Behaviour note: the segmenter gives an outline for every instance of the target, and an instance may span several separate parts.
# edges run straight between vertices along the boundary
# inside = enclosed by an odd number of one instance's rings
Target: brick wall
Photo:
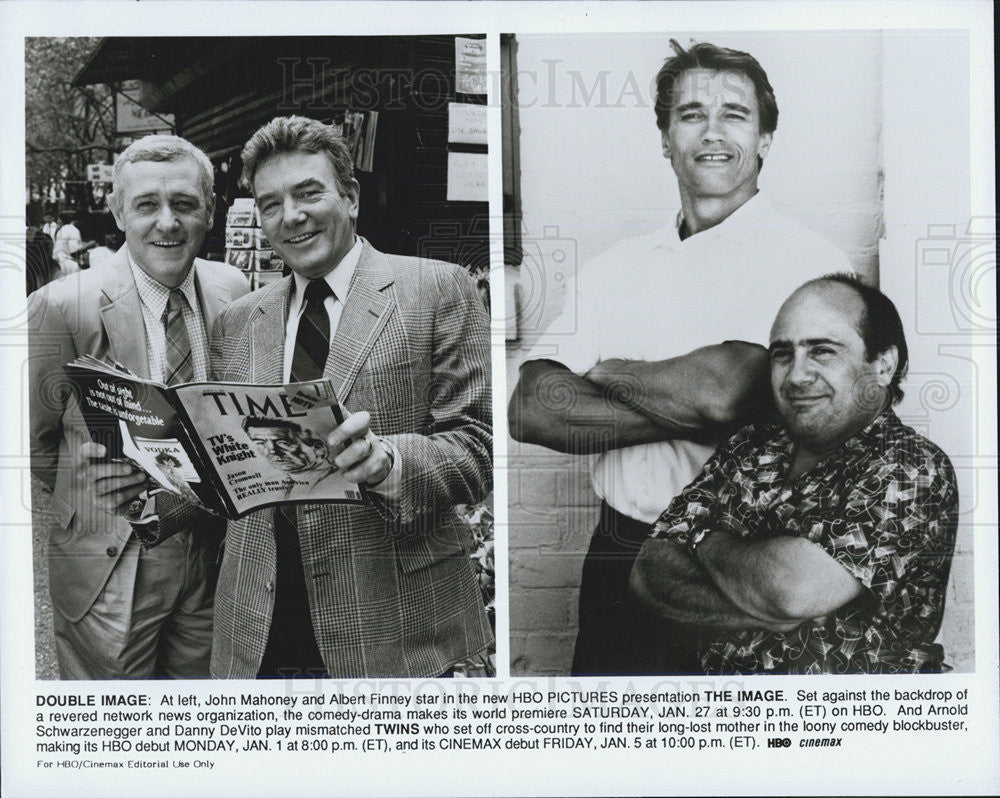
[[[511,672],[523,674],[563,674],[567,672],[575,641],[577,596],[583,559],[597,518],[597,501],[590,487],[586,464],[588,459],[561,455],[537,446],[510,442],[509,457],[514,466],[508,474],[508,502],[509,526]]]

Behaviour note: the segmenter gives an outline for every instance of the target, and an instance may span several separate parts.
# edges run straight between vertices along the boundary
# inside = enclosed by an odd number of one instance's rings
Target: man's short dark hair
[[[843,285],[853,289],[863,303],[862,313],[858,321],[858,331],[865,345],[865,357],[870,362],[894,345],[897,351],[897,365],[889,386],[892,404],[897,404],[905,395],[899,384],[905,378],[908,368],[908,349],[901,319],[893,302],[882,292],[853,273],[834,273],[808,281],[805,286],[814,285],[826,282]]]
[[[280,418],[256,416],[249,415],[244,417],[241,426],[244,432],[248,432],[252,428],[279,428],[289,430],[301,436],[303,432],[302,428],[299,424]]]
[[[736,71],[745,74],[754,84],[759,114],[761,133],[774,133],[778,122],[778,108],[773,89],[764,70],[756,59],[747,53],[719,46],[706,42],[699,42],[686,50],[671,38],[670,43],[676,54],[666,60],[656,76],[656,95],[654,107],[658,129],[665,132],[669,127],[674,92],[677,80],[685,71],[695,69],[706,69],[718,71]]]
[[[241,182],[252,190],[254,177],[259,166],[269,157],[279,153],[300,151],[310,153],[325,153],[330,160],[342,192],[346,190],[354,178],[354,164],[351,152],[344,138],[332,127],[316,120],[300,116],[276,117],[256,131],[246,144],[241,153],[243,168]]]
[[[160,466],[170,465],[176,468],[180,468],[182,464],[178,458],[167,452],[163,451],[157,453],[154,459],[155,463]]]

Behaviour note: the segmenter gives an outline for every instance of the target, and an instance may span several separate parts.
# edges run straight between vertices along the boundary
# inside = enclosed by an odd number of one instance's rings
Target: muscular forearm
[[[786,631],[796,626],[798,622],[790,623],[773,618],[753,615],[738,607],[716,587],[706,573],[680,546],[669,540],[651,539],[645,542],[633,566],[629,588],[634,598],[657,615],[674,621],[733,630],[761,628],[777,631]]]
[[[736,605],[753,615],[791,621],[799,621],[820,617],[834,611],[860,594],[862,590],[860,583],[819,546],[803,538],[788,536],[773,537],[760,540],[747,540],[725,531],[707,535],[698,547],[698,560],[720,592]]]
[[[587,454],[668,439],[677,436],[675,432],[625,404],[609,390],[572,372],[555,361],[539,360],[525,362],[508,408],[510,433],[515,440],[541,445],[554,450],[574,454]]]
[[[751,343],[732,341],[697,349],[682,356],[660,361],[607,360],[600,363],[586,375],[587,379],[621,396],[628,406],[651,418],[660,425],[687,433],[686,438],[701,433],[724,430],[770,415],[772,410],[767,351],[762,347]]]

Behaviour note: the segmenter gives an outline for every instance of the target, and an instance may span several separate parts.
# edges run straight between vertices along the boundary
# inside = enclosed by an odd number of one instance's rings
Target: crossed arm
[[[671,540],[652,538],[645,542],[633,567],[629,588],[635,598],[658,615],[671,620],[732,630],[761,628],[773,631],[790,631],[806,620],[827,615],[860,595],[863,590],[861,583],[819,546],[803,538],[787,536],[748,540],[722,529],[708,533],[698,547],[695,560],[684,547]]]
[[[515,440],[537,444],[566,453],[585,454],[675,438],[716,442],[729,429],[771,412],[767,351],[761,346],[744,342],[731,341],[701,348],[682,356],[660,361],[605,360],[581,377],[555,361],[535,360],[524,363],[508,409],[511,434]]]

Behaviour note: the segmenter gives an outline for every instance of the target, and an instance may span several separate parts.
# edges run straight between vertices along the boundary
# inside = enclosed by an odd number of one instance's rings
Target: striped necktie
[[[310,281],[304,292],[305,307],[300,317],[296,336],[290,375],[290,382],[302,382],[322,378],[330,346],[330,325],[329,316],[324,305],[324,298],[335,295],[325,279],[315,279]]]
[[[318,676],[327,675],[312,625],[308,591],[306,587],[295,505],[283,502],[275,507],[274,522],[276,569],[274,602],[269,634],[257,676]],[[304,308],[299,320],[295,341],[290,377],[290,382],[302,382],[322,377],[330,345],[330,321],[323,300],[334,293],[325,280],[317,279],[309,281],[304,292]]]
[[[192,381],[194,376],[191,347],[186,324],[182,313],[187,303],[185,295],[178,289],[171,289],[163,318],[166,346],[165,385],[173,385]]]

